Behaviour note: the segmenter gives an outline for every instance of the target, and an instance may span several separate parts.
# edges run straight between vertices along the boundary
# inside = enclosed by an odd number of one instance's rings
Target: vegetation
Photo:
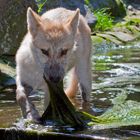
[[[38,4],[38,13],[40,13],[41,12],[44,5],[46,4],[47,0],[36,0]]]
[[[115,27],[124,29],[125,27],[126,29],[126,31],[131,31],[129,32],[135,35],[139,35],[140,21],[140,19],[137,17],[133,18],[127,17],[125,18],[125,22],[121,22],[116,24]]]
[[[97,18],[97,24],[95,25],[95,29],[93,29],[97,32],[98,31],[106,31],[110,29],[112,29],[113,25],[113,17],[111,17],[111,15],[107,13],[107,9],[103,8],[104,9],[101,9],[94,11],[94,14]]]
[[[90,1],[88,0],[84,0],[85,4],[88,5],[90,4]]]

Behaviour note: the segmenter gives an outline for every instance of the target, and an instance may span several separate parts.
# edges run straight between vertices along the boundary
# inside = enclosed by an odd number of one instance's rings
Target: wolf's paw
[[[38,113],[34,114],[36,113],[29,112],[27,115],[26,119],[32,122],[36,123],[40,123],[40,117]]]

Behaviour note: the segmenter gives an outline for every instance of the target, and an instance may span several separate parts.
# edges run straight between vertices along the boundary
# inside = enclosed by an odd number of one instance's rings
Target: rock
[[[96,35],[110,41],[110,42],[114,42],[114,43],[119,45],[123,44],[123,42],[119,40],[115,37],[112,36],[112,35],[100,33],[97,33]]]
[[[136,37],[135,37],[130,34],[119,31],[113,32],[109,32],[109,31],[105,33],[97,33],[96,35],[110,41],[115,43],[116,44],[120,45],[124,43],[126,43],[132,41],[136,39]]]
[[[103,44],[107,43],[106,42],[106,40],[101,37],[96,35],[92,35],[91,37],[92,41],[92,45],[94,46],[98,46],[97,47],[102,45]]]
[[[94,28],[97,22],[97,19],[92,13],[88,6],[85,5],[86,14],[85,17],[88,23],[88,24],[91,28],[92,30]]]
[[[95,10],[103,8],[107,8],[112,15],[116,17],[117,16],[122,17],[126,15],[126,12],[125,7],[122,1],[122,0],[91,0],[86,1],[82,0],[68,0],[70,1],[62,0],[48,0],[44,3],[44,0],[40,0],[38,3],[37,0],[36,1],[39,7],[41,5],[40,13],[42,14],[43,13],[47,10],[54,8],[60,7],[64,7],[71,10],[76,10],[74,9],[79,8],[81,12],[82,15],[85,16],[86,19],[91,28],[92,29],[95,25],[97,20],[95,16],[93,14],[93,9]],[[43,2],[44,4],[42,5]]]
[[[15,89],[16,85],[16,82],[14,78],[9,76],[10,75],[4,74],[6,73],[1,73],[0,76],[0,91],[5,89],[12,88],[10,89]]]
[[[128,5],[127,9],[128,7],[128,10],[133,11],[133,6],[132,5]]]
[[[77,1],[73,0],[68,0],[70,1],[62,0],[52,0],[54,1],[50,0],[47,0],[45,4],[44,4],[42,8],[41,13],[43,13],[47,10],[59,7],[64,7],[68,9],[75,10],[77,8],[79,8],[82,14],[85,15],[86,15],[86,11],[84,5],[84,0],[75,0]],[[41,1],[37,4],[42,3],[43,3],[44,0],[39,0]]]
[[[26,13],[27,7],[31,7],[35,10],[37,10],[37,8],[35,4],[34,0],[26,1],[28,0],[19,0],[21,1],[15,0],[0,0],[0,36],[0,55],[5,54],[7,54],[14,55],[22,40],[27,30],[26,27]]]
[[[112,16],[117,17],[122,17],[126,15],[126,10],[124,5],[122,1],[123,0],[89,0],[89,4],[93,7],[94,10],[104,8],[110,9],[109,10]]]
[[[15,77],[16,75],[15,68],[14,68],[9,65],[5,63],[1,60],[0,61],[0,90],[4,88],[12,87],[15,86]]]
[[[107,32],[105,33],[113,36],[117,38],[121,41],[125,43],[130,42],[128,41],[132,41],[136,38],[135,37],[127,33],[121,32],[122,31],[118,32]]]
[[[50,9],[56,8],[58,7],[62,7],[72,10],[77,10],[75,9],[79,8],[81,13],[86,19],[89,25],[93,27],[96,23],[97,19],[96,18],[91,11],[87,5],[85,5],[84,0],[68,0],[70,1],[62,0],[47,0],[42,7],[40,11],[40,15],[41,14]],[[43,3],[44,0],[42,0],[39,2],[37,2],[37,0],[36,1],[39,7],[40,3]]]
[[[140,0],[126,0],[126,2],[131,3],[135,3],[140,4]]]

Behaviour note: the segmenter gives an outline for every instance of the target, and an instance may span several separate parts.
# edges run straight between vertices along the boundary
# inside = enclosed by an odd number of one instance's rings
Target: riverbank
[[[133,4],[126,5],[127,15],[122,19],[118,18],[116,19],[112,29],[104,32],[100,32],[94,33],[93,31],[92,36],[93,42],[96,42],[98,40],[106,40],[114,43],[118,45],[120,45],[125,44],[130,42],[139,40],[140,38],[140,4],[132,3]]]

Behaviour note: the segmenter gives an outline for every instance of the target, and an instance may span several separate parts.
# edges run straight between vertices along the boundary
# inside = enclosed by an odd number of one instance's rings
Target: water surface
[[[138,42],[129,45],[121,46],[115,45],[107,42],[96,46],[92,56],[92,77],[93,81],[92,83],[92,87],[91,100],[89,105],[82,103],[80,95],[78,95],[76,100],[72,102],[76,107],[80,109],[90,113],[94,115],[101,115],[107,110],[112,107],[112,100],[120,93],[124,91],[127,93],[127,100],[132,100],[140,102],[140,43]],[[21,117],[20,109],[16,102],[15,97],[15,91],[11,91],[4,93],[0,93],[0,127],[8,127],[12,126],[17,119]],[[135,127],[134,129],[130,128],[122,129],[112,129],[100,131],[95,131],[87,130],[79,133],[84,133],[90,135],[94,135],[106,137],[117,138],[124,138],[129,137],[133,139],[137,139],[140,135],[139,127]],[[43,95],[41,92],[36,96],[32,96],[33,99],[39,110],[43,111]]]

